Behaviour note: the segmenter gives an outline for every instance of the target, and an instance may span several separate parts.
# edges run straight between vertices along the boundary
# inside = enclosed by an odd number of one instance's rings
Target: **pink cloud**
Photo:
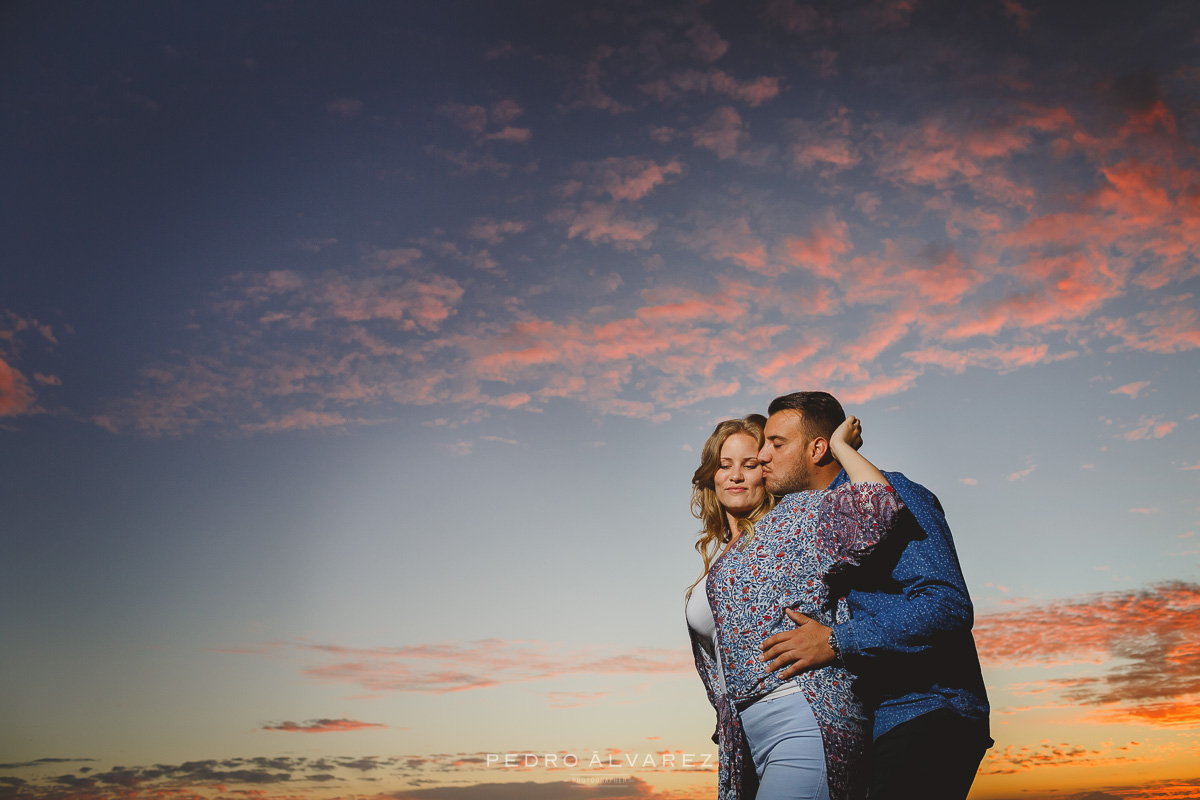
[[[1160,439],[1172,432],[1178,426],[1175,421],[1163,420],[1160,414],[1150,417],[1143,417],[1129,429],[1120,434],[1121,438],[1130,441],[1142,440],[1151,438]]]
[[[340,413],[323,412],[304,409],[298,409],[284,413],[279,417],[260,423],[243,423],[240,427],[244,430],[250,432],[277,432],[295,430],[302,430],[343,427],[356,421],[348,419]]]
[[[805,131],[799,133],[790,148],[791,156],[795,164],[803,168],[821,167],[834,170],[843,170],[855,167],[863,160],[856,145],[850,138],[839,136],[831,136]]]
[[[359,114],[363,111],[364,106],[361,100],[350,98],[338,98],[327,103],[326,110],[330,113],[335,113],[345,117],[355,116]]]
[[[876,169],[880,175],[897,182],[941,188],[964,183],[978,195],[1008,206],[1031,209],[1036,195],[1032,187],[1016,182],[1006,174],[1001,160],[1027,150],[1034,142],[1034,133],[1044,134],[1072,124],[1074,119],[1066,111],[1027,106],[1005,118],[999,118],[988,124],[969,125],[944,119],[931,118],[902,130],[875,126],[873,133],[882,140]]]
[[[799,3],[795,0],[769,0],[766,14],[767,18],[779,24],[785,30],[791,33],[806,33],[816,31],[828,27],[827,23],[812,5]]]
[[[712,224],[703,224],[698,238],[708,244],[708,252],[712,257],[720,260],[729,259],[745,268],[764,275],[772,276],[780,274],[784,269],[780,264],[769,262],[765,243],[753,233],[747,220],[743,217],[726,223]]]
[[[510,143],[524,143],[530,141],[532,134],[531,130],[527,128],[521,128],[513,126],[505,126],[503,129],[489,133],[484,136],[484,141],[498,141]]]
[[[271,322],[281,322],[291,328],[307,329],[328,318],[350,322],[389,321],[403,330],[415,329],[436,330],[454,311],[463,294],[463,287],[452,278],[434,274],[422,277],[403,277],[395,275],[349,275],[331,272],[313,278],[289,271],[275,271],[271,273],[239,276],[243,295],[255,304],[274,305],[278,310],[267,319]]]
[[[728,41],[724,40],[710,24],[703,22],[698,22],[689,28],[686,34],[689,40],[693,43],[696,56],[705,62],[713,62],[719,59],[727,52],[729,45]]]
[[[840,214],[863,214],[890,236],[871,242],[860,218],[825,216],[798,207],[774,210],[745,186],[730,184],[726,207],[715,210],[710,200],[689,214],[638,214],[636,205],[670,185],[672,200],[699,169],[676,158],[614,157],[576,163],[554,180],[564,205],[546,216],[569,239],[613,247],[616,260],[578,273],[577,300],[538,317],[539,296],[564,289],[560,274],[522,293],[490,280],[500,265],[482,244],[497,245],[537,224],[479,216],[465,233],[477,246],[454,245],[441,233],[364,256],[367,272],[313,274],[291,269],[241,277],[241,290],[223,293],[221,312],[245,327],[222,353],[249,354],[245,364],[211,357],[146,372],[154,395],[179,378],[174,400],[163,399],[145,416],[151,426],[199,425],[252,405],[253,397],[286,398],[286,406],[236,419],[259,429],[369,423],[358,404],[454,402],[492,412],[507,404],[535,411],[552,398],[574,398],[599,412],[647,417],[737,391],[819,385],[858,400],[906,390],[929,370],[1013,370],[1103,348],[1172,353],[1200,349],[1200,317],[1189,295],[1161,291],[1194,275],[1200,260],[1200,194],[1174,119],[1165,108],[1132,116],[1114,133],[1063,108],[1016,102],[983,119],[951,114],[893,126],[837,107],[818,123],[791,125],[784,138],[793,165],[821,172],[819,190],[839,199]],[[443,157],[483,171],[487,138],[512,127],[522,110],[513,100],[488,105],[445,104],[438,113],[472,135],[473,145]],[[660,142],[683,136],[722,159],[749,159],[747,123],[729,104],[689,131],[661,131]],[[753,81],[735,81],[719,69],[681,70],[661,78],[665,98],[695,91],[752,102]],[[1088,179],[1047,191],[1042,177],[1022,173],[1029,156],[1069,155]],[[1119,432],[1130,439],[1164,437],[1176,423],[1155,418]],[[440,258],[486,271],[468,279],[430,276]],[[872,191],[855,192],[838,177],[853,168],[856,178],[877,179]],[[671,244],[700,255],[683,278]],[[628,58],[602,49],[593,56],[599,88],[609,59]],[[774,3],[767,14],[807,14],[797,3]],[[282,341],[288,331],[309,336],[307,353]],[[480,388],[486,380],[502,380],[510,390],[497,396]],[[1113,392],[1141,398],[1145,388],[1134,383]],[[122,426],[120,416],[104,409],[110,424]]]
[[[338,239],[331,237],[313,238],[298,240],[292,243],[292,246],[304,251],[315,253],[319,252],[338,243]]]
[[[924,365],[935,365],[956,373],[962,373],[968,367],[984,367],[1006,372],[1020,367],[1043,363],[1048,360],[1049,348],[1044,344],[1037,345],[999,345],[989,348],[972,348],[960,351],[949,350],[938,346],[927,347],[921,350],[905,352],[903,356],[917,364]]]
[[[1002,0],[1002,5],[1005,15],[1013,19],[1019,31],[1028,32],[1031,27],[1032,18],[1037,12],[1029,10],[1023,6],[1016,0]]]
[[[765,381],[782,381],[787,382],[795,380],[793,370],[819,353],[827,346],[828,342],[815,339],[811,339],[778,351],[769,356],[765,362],[756,368],[756,373],[759,378]]]
[[[0,417],[14,416],[30,413],[37,408],[35,395],[27,380],[20,371],[0,359]]]
[[[1037,469],[1037,464],[1033,464],[1026,468],[1013,472],[1005,478],[1010,482],[1023,481]]]
[[[659,164],[652,160],[633,156],[629,157],[613,157],[588,165],[580,165],[581,172],[590,176],[599,191],[609,194],[615,201],[636,201],[645,197],[658,186],[663,184],[671,177],[680,175],[684,172],[683,164],[677,159],[673,159],[664,164]]]
[[[1131,349],[1159,353],[1183,352],[1200,348],[1200,322],[1196,309],[1181,302],[1168,307],[1138,313],[1133,320],[1102,318],[1097,321],[1097,329],[1104,335],[1117,337],[1121,340],[1119,344],[1111,346],[1109,350]]]
[[[877,0],[869,8],[874,18],[873,28],[878,29],[905,29],[911,24],[911,17],[918,5],[918,0]]]
[[[46,341],[52,344],[57,344],[58,342],[51,325],[41,323],[35,319],[22,317],[10,312],[4,312],[0,317],[0,342],[14,346],[19,336],[28,333],[35,333],[39,335]]]
[[[510,235],[525,232],[528,228],[528,222],[516,220],[498,220],[485,217],[474,220],[467,233],[468,237],[482,240],[492,245],[497,245],[504,241]]]
[[[752,107],[756,107],[777,97],[781,91],[781,77],[762,76],[743,82],[718,69],[711,69],[706,72],[691,70],[676,73],[669,77],[642,84],[639,89],[661,101],[689,92],[722,94],[735,101],[743,102]]]
[[[494,398],[490,401],[490,404],[512,409],[528,404],[532,399],[529,394],[521,392],[517,392]]]
[[[460,128],[473,134],[482,135],[487,127],[487,109],[479,105],[469,105],[453,102],[447,102],[438,106],[436,112],[447,119]]]
[[[547,218],[551,221],[566,226],[568,238],[581,237],[594,244],[610,244],[619,250],[632,250],[646,245],[646,240],[658,227],[657,223],[648,219],[636,219],[628,217],[615,205],[586,201],[576,208],[564,208],[550,213]]]
[[[818,228],[807,238],[791,238],[784,240],[782,247],[787,261],[796,266],[801,266],[819,277],[835,279],[841,274],[833,267],[839,257],[854,249],[849,239],[846,222],[832,220]]]
[[[35,319],[22,317],[11,312],[0,311],[0,418],[39,413],[43,411],[37,401],[37,396],[26,375],[16,366],[30,337],[40,337],[43,344],[57,345],[58,341],[50,325],[41,323]],[[47,387],[60,386],[62,382],[57,376],[34,372],[34,382],[40,386]],[[66,326],[67,333],[71,332],[70,326]]]
[[[443,160],[452,167],[452,172],[457,175],[468,176],[483,172],[488,172],[500,177],[507,177],[513,169],[513,164],[498,159],[490,153],[480,152],[473,148],[462,150],[454,150],[431,144],[425,147],[425,151],[431,156]]]
[[[298,723],[287,721],[274,724],[264,724],[261,729],[268,731],[275,731],[311,733],[343,732],[370,729],[387,729],[386,725],[342,718],[340,719],[322,719],[310,720],[304,723]]]
[[[505,98],[492,104],[490,112],[490,118],[492,123],[500,125],[507,125],[523,114],[523,110],[517,102],[510,98]]]
[[[1032,256],[1011,272],[1014,279],[1024,286],[1000,299],[985,303],[972,315],[964,317],[944,332],[948,338],[956,339],[982,335],[993,336],[1005,328],[1038,329],[1061,321],[1083,319],[1100,309],[1107,302],[1123,294],[1123,276],[1119,269],[1097,254],[1073,254],[1050,257]]]
[[[594,110],[616,115],[633,111],[632,107],[614,99],[603,87],[604,75],[601,63],[612,55],[613,49],[604,45],[595,49],[593,56],[586,64],[580,77],[569,90],[567,94],[568,100],[563,106],[563,110]]]
[[[704,124],[692,129],[692,139],[695,146],[711,150],[721,159],[733,158],[738,155],[740,149],[747,143],[749,138],[741,117],[736,110],[729,106],[725,106],[716,110]]]
[[[812,59],[817,63],[817,72],[820,77],[827,79],[832,79],[838,75],[838,70],[836,64],[839,53],[831,48],[820,48],[811,54]]]
[[[635,648],[616,652],[551,646],[541,643],[490,639],[468,643],[439,643],[394,647],[360,648],[298,641],[271,643],[270,651],[290,650],[330,660],[326,663],[307,667],[303,670],[308,677],[339,684],[349,684],[371,692],[401,691],[406,692],[445,693],[487,688],[504,684],[556,679],[561,677],[595,674],[614,674],[667,675],[695,670],[688,656],[675,648]]]
[[[443,103],[437,107],[436,114],[448,119],[457,127],[471,134],[476,148],[486,142],[499,142],[513,144],[525,143],[532,139],[532,132],[529,128],[517,127],[510,123],[523,113],[521,107],[509,97],[493,103],[490,113],[483,105],[470,105],[453,102]],[[483,168],[498,173],[506,172],[507,166],[484,154],[473,154],[469,150],[455,153],[430,145],[427,149],[459,165],[463,173],[469,174]],[[496,127],[489,132],[489,125]]]
[[[1143,381],[1126,384],[1110,391],[1110,394],[1124,394],[1132,399],[1136,399],[1144,389],[1150,385],[1150,381]]]

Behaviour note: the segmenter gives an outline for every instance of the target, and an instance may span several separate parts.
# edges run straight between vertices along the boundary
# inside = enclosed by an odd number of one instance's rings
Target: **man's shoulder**
[[[900,472],[882,471],[889,482],[905,502],[916,513],[917,507],[923,506],[942,514],[942,506],[936,495],[925,486],[912,480]]]

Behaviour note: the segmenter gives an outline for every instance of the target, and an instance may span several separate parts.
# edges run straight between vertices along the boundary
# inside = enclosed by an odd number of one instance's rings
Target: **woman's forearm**
[[[852,446],[852,442],[859,438],[861,433],[861,425],[857,418],[850,415],[838,428],[830,439],[830,451],[846,473],[849,480],[852,484],[865,483],[869,482],[890,485],[884,474]]]

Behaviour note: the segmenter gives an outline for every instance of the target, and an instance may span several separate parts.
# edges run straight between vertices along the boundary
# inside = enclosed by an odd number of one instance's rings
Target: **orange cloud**
[[[743,216],[729,222],[704,225],[698,233],[698,239],[707,245],[709,254],[714,258],[720,260],[728,259],[747,269],[768,276],[778,275],[784,270],[780,265],[770,262],[764,242],[751,231],[749,223]]]
[[[388,728],[384,725],[342,718],[340,719],[324,719],[310,720],[304,723],[298,723],[287,721],[275,724],[263,724],[261,730],[310,733],[342,732],[378,728]]]
[[[21,372],[0,358],[0,417],[13,416],[29,413],[36,409],[36,397],[27,380]]]
[[[837,106],[822,121],[788,123],[782,142],[756,148],[822,174],[821,190],[843,198],[837,214],[798,205],[776,212],[765,198],[732,183],[724,207],[710,198],[679,215],[656,204],[664,186],[681,186],[696,175],[678,157],[615,156],[574,163],[555,184],[565,204],[543,218],[564,233],[563,249],[585,242],[619,252],[567,279],[557,268],[521,288],[487,249],[453,244],[443,234],[365,253],[362,266],[315,274],[297,268],[237,276],[217,302],[228,337],[182,364],[154,364],[136,394],[94,416],[113,428],[178,433],[226,422],[247,431],[361,424],[396,416],[392,404],[456,403],[476,409],[537,408],[554,398],[574,398],[600,413],[661,419],[673,410],[732,393],[819,385],[852,402],[904,391],[930,370],[1014,370],[1101,349],[1175,353],[1200,349],[1200,315],[1189,293],[1163,291],[1200,270],[1200,173],[1169,111],[1153,100],[1113,123],[1075,109],[1020,101],[997,106],[985,117],[945,113],[895,125]],[[751,159],[746,122],[730,104],[689,130],[686,114],[673,123],[720,159]],[[437,113],[476,140],[511,128],[522,110],[513,101],[487,105],[444,104]],[[706,68],[663,75],[668,91],[735,95],[726,72]],[[475,217],[465,235],[476,244],[497,245],[545,223]],[[1053,187],[1021,166],[1031,158],[1068,156],[1084,178]],[[1123,429],[1130,439],[1167,436],[1174,422],[1155,418]],[[29,404],[30,382],[8,376],[3,409]],[[589,57],[597,92],[604,86],[602,65],[633,55],[600,48]],[[795,3],[773,3],[768,17],[825,24]],[[482,390],[485,381],[503,381],[509,388],[499,394]],[[477,141],[463,156],[474,165],[484,156]],[[703,256],[685,270],[686,250]],[[24,364],[2,352],[10,372]],[[653,217],[636,208],[655,200]],[[1133,383],[1118,391],[1141,397]]]
[[[1043,742],[1033,746],[1008,745],[1002,750],[989,750],[985,756],[980,768],[982,775],[1004,775],[1051,767],[1070,766],[1085,766],[1092,767],[1105,765],[1126,764],[1158,760],[1155,755],[1144,750],[1142,744],[1136,741],[1120,746],[1109,744],[1096,748],[1089,748],[1076,744]]]
[[[1012,18],[1018,29],[1023,32],[1030,31],[1032,19],[1037,12],[1029,10],[1023,6],[1016,0],[1003,0],[1002,7],[1006,16]]]
[[[573,82],[567,93],[567,101],[560,107],[564,110],[591,110],[616,115],[631,112],[632,107],[613,98],[604,88],[605,76],[602,63],[613,55],[612,47],[600,46],[594,50],[591,58],[586,62],[580,75]]]
[[[1119,435],[1129,441],[1134,441],[1152,438],[1161,439],[1173,431],[1177,426],[1177,422],[1163,419],[1160,414],[1150,417],[1143,417],[1131,427]]]
[[[721,159],[728,159],[737,156],[740,150],[745,147],[749,139],[741,115],[729,105],[716,109],[706,122],[692,130],[692,139],[695,146],[711,150]]]
[[[817,276],[829,279],[836,279],[840,273],[833,266],[838,257],[853,249],[853,245],[849,240],[846,223],[834,219],[816,228],[808,238],[791,238],[784,240],[782,247],[787,261],[796,266],[802,266]]]
[[[492,245],[497,245],[504,241],[507,236],[524,232],[529,227],[527,222],[516,220],[498,220],[485,217],[474,220],[467,234],[470,238],[483,240]]]
[[[1177,353],[1200,348],[1200,316],[1194,308],[1186,304],[1192,297],[1189,293],[1167,307],[1138,313],[1133,319],[1121,318],[1116,319],[1104,317],[1098,319],[1095,326],[1096,330],[1103,335],[1118,338],[1121,342],[1110,347],[1109,351],[1129,349],[1160,353]]]
[[[1122,394],[1126,395],[1132,399],[1136,399],[1144,389],[1150,385],[1150,381],[1142,381],[1123,385],[1110,391],[1110,394]]]
[[[648,237],[657,229],[658,223],[649,219],[636,219],[628,217],[614,205],[586,201],[576,208],[563,208],[550,213],[547,217],[549,221],[566,226],[568,238],[580,237],[594,244],[610,244],[619,250],[630,250],[646,246]]]
[[[1163,726],[1194,724],[1200,690],[1200,585],[1173,581],[1138,592],[1113,592],[1025,607],[976,617],[975,634],[982,662],[993,669],[1033,665],[1067,665],[1075,663],[1100,663],[1107,666],[1102,676],[1041,681],[1032,690],[1054,692],[1073,703],[1095,707],[1095,713],[1105,718]]]
[[[58,345],[58,340],[50,325],[41,323],[35,319],[21,317],[11,312],[0,310],[0,418],[37,413],[42,410],[38,403],[36,394],[27,377],[16,365],[29,337],[40,337],[43,344]],[[61,385],[61,380],[56,376],[35,372],[34,380],[38,385],[46,387]]]
[[[326,109],[330,113],[335,113],[347,117],[357,116],[363,111],[364,105],[361,100],[353,98],[338,98],[331,101],[327,104]]]
[[[444,693],[486,688],[508,683],[537,681],[586,674],[666,674],[692,671],[694,667],[686,653],[670,648],[635,648],[616,653],[585,649],[565,649],[535,642],[512,642],[493,639],[467,643],[440,643],[394,647],[358,648],[298,641],[270,643],[266,651],[294,650],[311,655],[331,658],[332,662],[305,667],[303,671],[308,677],[340,684],[351,684],[370,692],[411,692]]]
[[[954,351],[935,346],[915,351],[904,352],[903,356],[917,364],[926,365],[936,365],[956,373],[961,373],[968,367],[983,367],[1006,371],[1047,361],[1049,348],[1044,344],[1037,345],[1000,345],[990,348],[972,348],[961,351]]]
[[[756,107],[777,97],[781,90],[781,77],[761,76],[752,80],[740,81],[722,70],[713,68],[705,72],[690,70],[678,72],[667,78],[657,79],[639,86],[642,91],[660,101],[678,97],[687,92],[722,94],[736,101],[743,102],[752,107]]]
[[[578,164],[574,170],[595,186],[597,191],[609,194],[614,201],[638,201],[672,177],[683,174],[683,164],[677,159],[673,159],[664,164],[660,164],[650,159],[630,156],[626,157],[611,157],[602,161]]]

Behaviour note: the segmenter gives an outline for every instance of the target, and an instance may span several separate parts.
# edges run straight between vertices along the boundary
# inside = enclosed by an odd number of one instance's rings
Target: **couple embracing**
[[[987,700],[971,629],[972,607],[942,508],[934,494],[898,473],[882,472],[856,451],[862,443],[860,423],[826,392],[799,392],[774,399],[768,413],[720,422],[704,446],[701,463],[693,477],[693,512],[704,523],[696,548],[704,560],[704,572],[688,593],[686,611],[696,665],[717,715],[720,800],[965,799],[990,738]]]

